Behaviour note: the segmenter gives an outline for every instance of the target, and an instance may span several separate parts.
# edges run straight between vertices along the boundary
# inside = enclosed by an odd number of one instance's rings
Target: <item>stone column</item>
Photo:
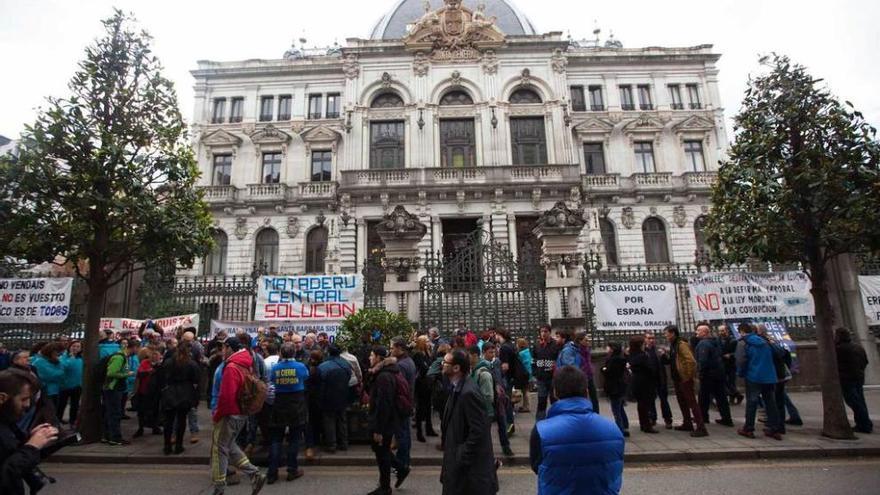
[[[858,280],[859,273],[852,255],[840,255],[829,263],[829,293],[834,311],[834,327],[845,326],[851,330],[854,341],[860,344],[866,351],[869,364],[865,371],[865,383],[873,385],[880,384],[880,354],[877,347],[876,339],[868,327]]]
[[[418,271],[420,266],[419,247],[420,242],[427,232],[427,227],[419,221],[418,217],[410,213],[402,206],[398,204],[391,213],[385,216],[379,225],[377,231],[385,244],[385,258],[383,262],[386,272],[386,310],[395,312],[404,313],[412,320],[418,319],[418,305],[407,302],[418,301],[417,295],[419,290]],[[404,307],[400,306],[400,301],[404,302]]]
[[[585,223],[582,210],[574,210],[568,207],[565,202],[559,201],[552,209],[545,211],[538,220],[533,232],[542,244],[542,263],[546,270],[546,280],[548,311],[548,316],[551,320],[562,317],[562,289],[567,288],[570,315],[573,307],[572,303],[576,303],[579,312],[581,298],[571,293],[579,293],[581,285],[581,275],[579,267],[584,259],[578,249],[578,240]]]
[[[366,257],[367,243],[367,234],[366,221],[362,218],[358,218],[356,221],[357,236],[356,249],[356,258],[355,262],[357,267],[357,272],[359,273],[363,270]]]

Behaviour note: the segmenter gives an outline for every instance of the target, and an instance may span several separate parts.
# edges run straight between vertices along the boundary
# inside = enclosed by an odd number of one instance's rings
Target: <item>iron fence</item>
[[[75,336],[82,337],[85,323],[88,292],[87,283],[74,276],[71,292],[70,311],[66,319],[61,323],[6,323],[0,324],[0,340],[9,350],[28,349],[38,342],[42,341],[51,340],[61,335]],[[19,272],[8,278],[61,278],[61,275],[35,275],[28,273]]]

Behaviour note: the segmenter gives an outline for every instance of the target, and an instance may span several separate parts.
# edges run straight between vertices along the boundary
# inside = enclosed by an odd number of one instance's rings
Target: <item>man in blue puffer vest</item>
[[[624,459],[624,437],[614,422],[594,412],[588,397],[588,380],[581,370],[573,366],[565,366],[556,370],[553,380],[553,387],[559,400],[549,409],[546,419],[538,422],[532,432],[530,442],[530,458],[532,469],[538,476],[538,495],[617,495],[621,490]]]

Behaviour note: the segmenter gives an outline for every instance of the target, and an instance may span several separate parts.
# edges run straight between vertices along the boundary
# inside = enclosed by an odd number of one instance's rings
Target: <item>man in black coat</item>
[[[443,357],[443,374],[449,378],[453,388],[446,405],[441,424],[444,452],[440,481],[443,485],[442,494],[447,495],[482,495],[498,493],[498,487],[489,422],[481,393],[477,387],[468,377],[470,369],[468,354],[461,350],[457,350]]]
[[[388,349],[382,346],[375,346],[370,355],[370,369],[373,374],[372,385],[370,393],[368,429],[372,437],[372,446],[379,470],[379,487],[367,495],[387,495],[392,493],[390,482],[391,467],[397,463],[391,451],[392,439],[398,430],[402,421],[396,405],[397,391],[397,375],[401,372],[394,358],[388,358]],[[398,484],[402,483],[401,474],[409,472],[408,468],[404,470],[398,469]]]
[[[656,347],[656,337],[654,333],[649,331],[645,335],[645,351],[651,362],[658,369],[657,380],[657,397],[661,406],[661,412],[665,425],[666,429],[672,429],[673,425],[673,418],[671,409],[668,400],[668,389],[666,368],[664,360],[665,354]],[[658,420],[656,401],[651,406],[649,413],[653,424],[655,427]]]
[[[870,434],[873,430],[873,424],[870,418],[863,390],[865,378],[865,369],[868,364],[866,352],[858,343],[853,342],[850,331],[845,328],[838,328],[835,332],[836,350],[839,378],[845,402],[853,410],[855,423],[854,431],[861,433]]]

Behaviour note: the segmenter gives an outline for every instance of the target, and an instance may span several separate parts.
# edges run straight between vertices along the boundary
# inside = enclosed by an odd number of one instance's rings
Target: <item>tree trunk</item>
[[[84,365],[83,378],[83,385],[79,418],[79,430],[85,442],[91,443],[101,440],[102,428],[101,390],[103,383],[98,383],[95,377],[95,371],[99,361],[98,343],[100,339],[100,323],[107,286],[102,273],[96,274],[101,269],[91,268],[89,275],[89,290],[87,302],[87,310],[83,352]]]
[[[811,264],[812,285],[811,290],[815,307],[816,334],[819,362],[819,372],[823,405],[823,422],[822,435],[836,439],[854,439],[855,437],[849,423],[840,385],[833,335],[833,314],[827,286],[827,273],[825,263],[820,261]]]

